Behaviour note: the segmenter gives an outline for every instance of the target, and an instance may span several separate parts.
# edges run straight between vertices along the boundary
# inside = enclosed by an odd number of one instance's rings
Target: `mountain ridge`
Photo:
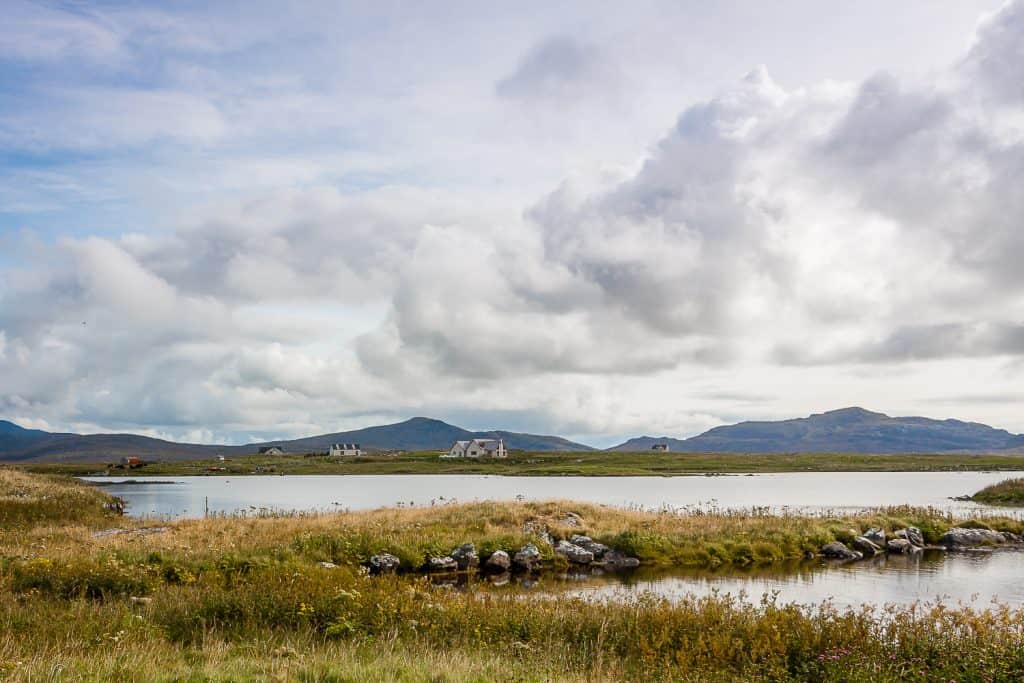
[[[895,417],[857,407],[849,407],[781,421],[747,421],[715,427],[695,436],[684,439],[665,437],[638,437],[612,447],[607,450],[624,452],[650,450],[654,443],[667,443],[671,450],[687,452],[744,452],[771,453],[794,452],[878,453],[926,453],[975,451],[994,452],[1008,452],[1024,447],[1024,437],[980,423],[951,419],[939,420],[917,416]]]

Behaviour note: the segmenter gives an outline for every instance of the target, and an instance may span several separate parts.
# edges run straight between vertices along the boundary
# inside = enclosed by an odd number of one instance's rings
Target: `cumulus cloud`
[[[938,76],[921,80],[882,72],[860,81],[785,88],[761,66],[715,97],[687,106],[642,161],[620,179],[593,190],[567,182],[532,201],[521,214],[485,211],[448,193],[394,184],[359,193],[314,186],[188,208],[172,230],[64,240],[16,267],[7,266],[0,296],[0,410],[103,425],[152,424],[172,434],[258,434],[270,424],[301,433],[375,416],[430,412],[590,433],[691,430],[714,425],[739,405],[749,411],[793,382],[785,373],[799,371],[810,387],[802,400],[813,410],[826,408],[813,387],[843,381],[854,404],[901,372],[929,392],[927,363],[960,380],[980,371],[1011,375],[1003,361],[1024,356],[1023,195],[1017,187],[1024,168],[1024,117],[1015,66],[1024,40],[1024,2],[1017,1],[986,20],[965,57]],[[498,99],[563,98],[605,82],[609,67],[602,50],[571,37],[540,42],[496,88]],[[121,134],[137,143],[160,139],[166,129],[199,145],[222,135],[220,108],[194,101],[189,125],[157,117]]]

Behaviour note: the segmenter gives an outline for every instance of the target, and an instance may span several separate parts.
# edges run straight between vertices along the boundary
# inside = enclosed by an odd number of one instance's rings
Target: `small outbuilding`
[[[286,452],[282,448],[275,446],[271,446],[267,447],[260,447],[258,453],[261,455],[282,455]]]
[[[656,443],[651,446],[651,450],[655,451],[664,452],[668,452],[670,449],[669,444],[665,443]]]

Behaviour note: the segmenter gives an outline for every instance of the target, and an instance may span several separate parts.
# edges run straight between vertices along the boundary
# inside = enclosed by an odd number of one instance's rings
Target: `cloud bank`
[[[762,65],[718,95],[687,106],[638,164],[550,185],[516,210],[477,205],[473,189],[434,188],[405,181],[352,191],[326,182],[197,203],[166,229],[39,240],[30,232],[6,234],[0,282],[0,414],[83,428],[153,430],[175,437],[233,439],[347,427],[417,413],[462,416],[476,427],[500,418],[505,425],[609,440],[636,429],[684,434],[740,417],[789,415],[854,403],[895,410],[954,393],[947,385],[984,380],[986,395],[1012,393],[1024,351],[1024,196],[1017,187],[1024,170],[1024,91],[1019,72],[1024,42],[1024,2],[1017,0],[985,19],[961,59],[925,77],[879,72],[860,81],[785,87]],[[600,93],[593,106],[603,108],[627,80],[610,52],[596,43],[557,35],[528,46],[510,71],[494,69],[489,95],[497,107],[545,106]],[[230,106],[163,91],[141,101],[146,120],[117,134],[124,145],[155,144],[168,138],[197,150],[232,135]],[[85,150],[112,131],[95,97],[118,107],[121,100],[90,90],[79,124],[52,138],[53,123],[30,112],[0,122],[0,132],[38,129],[38,144]],[[72,51],[110,59],[110,38],[75,26],[68,37],[0,43],[21,58],[50,59]],[[966,415],[998,422],[1010,413],[965,400]]]

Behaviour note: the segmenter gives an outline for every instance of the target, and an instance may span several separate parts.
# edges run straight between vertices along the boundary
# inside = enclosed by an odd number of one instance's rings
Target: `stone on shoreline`
[[[508,553],[502,550],[497,550],[489,556],[484,565],[485,570],[496,573],[500,573],[507,572],[511,566],[511,559]]]
[[[398,557],[388,553],[382,553],[372,556],[369,560],[368,564],[371,573],[376,574],[394,573],[400,566],[400,561]]]
[[[571,562],[579,564],[590,564],[594,559],[594,553],[568,541],[563,540],[558,542],[554,548],[554,552],[564,556]]]
[[[533,543],[528,543],[521,548],[518,552],[516,552],[512,559],[513,564],[520,568],[527,570],[531,570],[541,563],[541,555],[539,550]]]
[[[874,527],[873,527],[864,532],[863,537],[865,538],[880,548],[880,549],[885,547],[887,540],[887,536],[884,530]]]
[[[611,549],[607,546],[593,540],[589,537],[584,535],[575,534],[570,537],[569,542],[586,550],[592,553],[595,560],[600,559]]]
[[[459,567],[455,559],[450,556],[444,556],[442,557],[432,557],[428,558],[426,565],[427,570],[431,572],[447,572],[456,571]]]
[[[456,561],[459,570],[464,570],[477,567],[479,564],[479,557],[473,543],[467,543],[460,546],[451,553],[451,557]]]
[[[964,548],[981,546],[1000,545],[1010,542],[1015,542],[1013,535],[987,529],[963,528],[955,527],[948,530],[939,540],[939,544],[948,548]]]
[[[602,558],[603,563],[608,567],[614,569],[621,569],[634,568],[640,566],[640,560],[634,557],[630,557],[616,550],[609,550]]]
[[[888,540],[886,548],[890,552],[900,554],[908,554],[920,552],[921,548],[914,546],[908,539],[899,537]]]
[[[882,548],[864,536],[857,536],[852,542],[853,547],[865,555],[865,556],[878,554]]]
[[[908,540],[913,545],[918,548],[925,548],[925,542],[921,530],[916,527],[909,527],[907,528],[898,530],[894,533],[896,537]]]
[[[859,552],[850,549],[843,543],[838,541],[834,541],[823,546],[820,551],[825,558],[848,560],[860,559],[864,556]]]

